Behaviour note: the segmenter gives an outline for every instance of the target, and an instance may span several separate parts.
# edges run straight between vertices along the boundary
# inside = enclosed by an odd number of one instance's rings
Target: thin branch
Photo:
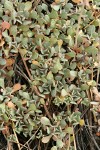
[[[74,128],[73,127],[73,132],[74,144],[74,150],[77,150],[76,145],[75,136],[74,132]]]
[[[18,148],[20,150],[21,150],[20,143],[19,143],[17,135],[15,131],[15,127],[13,121],[12,123],[13,128],[12,126],[12,128],[17,142]]]
[[[23,62],[26,70],[29,76],[30,80],[34,80],[33,79],[29,70],[27,66],[26,62],[21,54],[20,54]]]
[[[26,143],[22,146],[20,150],[22,150],[23,147],[28,144],[37,133],[41,127],[41,125],[36,131]]]
[[[45,110],[46,114],[51,121],[52,119],[52,118],[48,110],[46,105],[45,104],[43,105]]]

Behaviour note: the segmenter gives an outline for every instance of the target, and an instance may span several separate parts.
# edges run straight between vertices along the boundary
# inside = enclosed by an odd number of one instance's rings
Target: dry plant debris
[[[6,140],[4,145],[2,147],[2,139],[0,142],[0,149],[4,148],[22,150],[67,150],[99,150],[100,134],[100,77],[100,20],[100,0],[42,0],[1,0],[0,3],[0,123],[1,137]]]

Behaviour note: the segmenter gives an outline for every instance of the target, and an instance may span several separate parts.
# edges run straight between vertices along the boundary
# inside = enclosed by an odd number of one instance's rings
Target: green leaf
[[[71,64],[70,62],[70,69],[73,70],[76,68],[76,63],[72,62]]]
[[[46,126],[49,125],[51,125],[50,120],[46,117],[42,117],[41,119],[41,123]]]
[[[0,95],[0,101],[3,101],[4,97],[5,96]]]
[[[5,113],[6,109],[5,111],[5,103],[1,103],[3,104],[0,104],[0,110],[3,112],[1,113]]]
[[[29,93],[25,92],[24,91],[22,96],[27,99],[30,100],[30,98]]]
[[[66,19],[67,18],[67,14],[66,11],[62,11],[61,16],[62,19]]]
[[[68,27],[67,34],[71,36],[71,37],[75,35],[75,29],[72,27],[70,27],[69,29]]]
[[[77,71],[71,70],[70,73],[70,77],[77,77]]]
[[[95,26],[94,25],[90,25],[87,30],[88,32],[88,34],[93,35],[91,34],[95,33]]]
[[[0,65],[6,65],[6,60],[2,58],[0,58]]]
[[[24,11],[25,9],[25,11],[29,11],[32,7],[32,2],[26,2],[25,5]]]
[[[8,34],[8,33],[6,29],[3,33],[2,31],[2,34],[5,39],[8,43],[13,41],[12,40],[12,39]]]
[[[55,64],[53,69],[53,73],[56,73],[63,68],[61,64],[59,59],[58,58]]]
[[[3,15],[3,9],[1,5],[0,7],[0,17],[4,16]]]
[[[68,94],[67,93],[65,89],[62,89],[61,92],[61,96],[64,97]]]
[[[60,9],[60,5],[51,4],[51,7],[56,11],[58,11]]]
[[[8,122],[9,119],[7,115],[5,114],[3,114],[4,121],[7,122]]]
[[[58,13],[54,10],[52,10],[52,11],[49,16],[50,16],[51,19],[57,19],[58,17]]]
[[[4,88],[4,79],[2,78],[0,78],[0,87]]]
[[[62,141],[63,140],[57,139],[56,144],[58,148],[62,148],[64,144]]]
[[[72,134],[73,134],[73,128],[72,127],[68,127],[66,130],[67,133]]]
[[[48,6],[44,3],[42,3],[42,6],[41,6],[43,10],[47,11],[48,10]]]
[[[31,13],[31,18],[36,19],[38,18],[38,15],[36,11],[34,10],[32,10]]]
[[[4,7],[8,10],[12,11],[13,9],[13,2],[11,2],[7,0],[5,0]]]
[[[27,54],[27,50],[25,49],[19,49],[20,54],[23,56]]]
[[[32,59],[37,59],[38,58],[38,54],[35,50],[32,54]]]
[[[74,40],[73,39],[69,34],[68,37],[67,36],[69,46],[72,47],[74,46]]]
[[[10,27],[10,34],[14,36],[18,35],[17,34],[17,27],[18,26],[14,25]]]
[[[60,33],[58,29],[54,29],[54,34],[57,38],[58,37]]]
[[[88,90],[89,89],[89,85],[85,84],[82,84],[81,87],[82,90]]]
[[[45,15],[45,17],[44,18],[47,23],[49,23],[50,19],[49,15]]]
[[[50,27],[53,28],[54,28],[56,24],[56,20],[55,19],[51,19],[51,22]]]
[[[53,76],[52,72],[50,71],[47,75],[47,80],[53,81],[52,80],[54,79]]]
[[[34,34],[30,29],[27,33],[27,35],[29,38],[33,37]]]
[[[94,56],[98,53],[98,49],[97,48],[93,46],[90,46],[86,48],[85,51],[89,54]]]
[[[19,95],[28,100],[30,100],[30,97],[28,92],[23,92],[21,89],[19,92]]]
[[[58,40],[54,37],[52,37],[51,36],[50,41],[51,46],[55,44],[57,41]]]
[[[56,88],[52,90],[51,93],[52,97],[56,97],[56,95],[57,91]]]
[[[29,108],[27,109],[30,111],[36,111],[36,105],[34,104],[30,104]]]
[[[81,103],[86,106],[89,106],[90,104],[90,100],[88,98],[84,98]]]
[[[54,146],[50,149],[53,150],[57,150],[57,148],[58,147]]]

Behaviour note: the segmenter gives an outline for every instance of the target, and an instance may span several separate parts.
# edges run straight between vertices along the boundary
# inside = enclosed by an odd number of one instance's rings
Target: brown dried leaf
[[[2,31],[0,29],[0,41],[2,38]]]
[[[97,95],[98,95],[98,89],[95,87],[93,87],[92,92]]]
[[[99,90],[95,87],[93,87],[92,92],[94,93],[95,99],[93,100],[97,101],[100,101],[100,92],[97,91]]]
[[[15,61],[14,59],[10,58],[8,59],[6,59],[6,64],[7,68],[8,66],[12,66]]]
[[[34,60],[33,59],[32,64],[33,64],[37,66],[40,66],[39,62]]]
[[[95,95],[95,101],[96,101],[100,102],[100,93],[97,95]]]
[[[72,2],[77,3],[77,4],[81,2],[83,0],[72,0]]]
[[[60,3],[60,0],[55,0],[55,3]]]
[[[8,22],[4,21],[4,23],[3,21],[1,25],[3,32],[5,29],[9,29],[10,28],[10,24]]]
[[[3,46],[5,42],[2,40],[1,39],[0,46],[1,48]]]
[[[9,127],[7,126],[4,127],[6,128],[2,130],[3,135],[8,135],[9,131]]]
[[[59,48],[62,46],[63,42],[61,39],[59,41],[58,39],[58,44]]]
[[[100,132],[97,132],[96,135],[99,136],[100,136]]]
[[[14,85],[13,88],[12,93],[13,93],[21,89],[21,85],[22,84],[18,83]]]
[[[48,136],[44,137],[43,136],[42,141],[44,143],[48,143],[50,141],[51,135]]]
[[[7,104],[8,107],[14,109],[15,109],[15,106],[10,100]]]

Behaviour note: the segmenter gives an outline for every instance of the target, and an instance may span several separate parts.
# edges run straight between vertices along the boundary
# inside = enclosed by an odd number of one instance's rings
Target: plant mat
[[[100,149],[99,142],[100,144],[100,101],[99,84],[100,80],[99,76],[100,66],[100,14],[100,4],[99,0],[90,1],[88,0],[40,0],[35,1],[33,0],[27,1],[21,0],[1,0],[0,9],[0,128],[1,132],[0,137],[0,149],[29,150],[96,150]]]

